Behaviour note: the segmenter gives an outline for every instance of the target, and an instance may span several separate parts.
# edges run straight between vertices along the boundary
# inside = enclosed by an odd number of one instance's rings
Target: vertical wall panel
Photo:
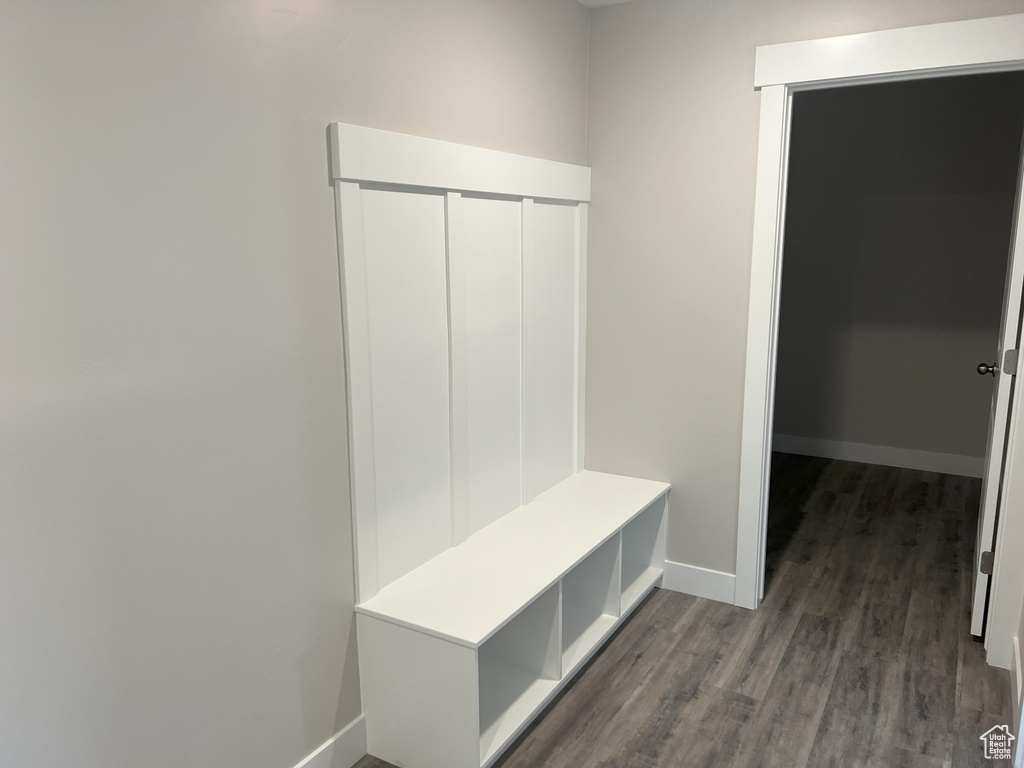
[[[576,283],[577,287],[575,377],[576,404],[575,417],[576,421],[575,438],[574,473],[582,472],[585,467],[585,411],[586,377],[586,332],[587,310],[587,271],[588,257],[589,203],[580,203],[577,207],[578,216],[577,225],[578,234]]]
[[[373,449],[372,386],[370,371],[369,344],[369,315],[367,303],[365,249],[363,233],[363,194],[358,184],[338,182],[335,199],[339,244],[339,274],[341,290],[347,383],[348,424],[350,444],[349,461],[354,523],[358,534],[355,538],[356,601],[361,602],[376,594],[378,587],[377,531]]]
[[[524,424],[527,500],[573,474],[575,454],[576,362],[576,263],[578,223],[576,206],[530,203],[524,216],[524,236],[531,240],[524,246]]]
[[[468,519],[468,533],[474,533],[521,504],[521,474],[521,204],[517,201],[471,198],[461,198],[461,248],[451,264],[453,316],[462,316],[461,340],[454,339],[457,326],[453,321],[453,352],[458,349],[464,360],[453,359],[453,380],[463,379],[455,389],[464,393],[464,400],[455,399],[452,407],[466,411],[456,422],[464,424]]]
[[[363,190],[364,237],[372,398],[379,583],[382,587],[451,546],[451,497],[449,455],[449,394],[448,327],[444,200],[442,196]]]

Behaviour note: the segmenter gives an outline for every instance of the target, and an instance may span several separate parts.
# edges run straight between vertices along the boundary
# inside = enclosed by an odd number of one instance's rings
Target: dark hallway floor
[[[663,768],[855,766],[859,768],[965,768],[1003,764],[983,758],[979,735],[994,725],[1011,722],[1008,673],[985,665],[983,647],[969,636],[971,565],[980,483],[976,479],[778,454],[773,459],[767,591],[763,604],[756,612],[658,589],[565,692],[507,754],[502,768]],[[366,757],[357,768],[381,768],[387,764]]]

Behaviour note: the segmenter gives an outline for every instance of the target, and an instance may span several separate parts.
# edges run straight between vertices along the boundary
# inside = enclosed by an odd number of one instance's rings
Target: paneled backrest
[[[331,173],[335,189],[348,395],[350,462],[356,546],[358,601],[367,600],[388,584],[583,468],[583,414],[587,206],[591,174],[587,168],[336,123],[331,125]]]

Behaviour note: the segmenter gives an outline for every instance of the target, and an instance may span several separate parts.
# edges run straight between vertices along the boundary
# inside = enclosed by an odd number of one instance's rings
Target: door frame
[[[1024,13],[757,47],[754,85],[761,95],[741,449],[735,591],[734,604],[755,609],[763,597],[778,328],[788,173],[792,95],[799,91],[842,86],[1024,69]]]

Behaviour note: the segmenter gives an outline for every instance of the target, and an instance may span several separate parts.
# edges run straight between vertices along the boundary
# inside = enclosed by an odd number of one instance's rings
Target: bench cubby
[[[623,611],[627,611],[661,578],[664,568],[665,554],[664,527],[663,523],[665,500],[661,499],[660,507],[654,505],[643,512],[625,526],[622,532],[622,567],[621,606]]]
[[[551,694],[561,677],[559,610],[559,589],[556,585],[551,587],[481,645],[478,652],[479,682],[480,746],[481,761],[485,762]]]
[[[562,668],[566,675],[572,675],[588,656],[591,651],[616,623],[620,615],[620,538],[617,534],[603,544],[562,578]]]

